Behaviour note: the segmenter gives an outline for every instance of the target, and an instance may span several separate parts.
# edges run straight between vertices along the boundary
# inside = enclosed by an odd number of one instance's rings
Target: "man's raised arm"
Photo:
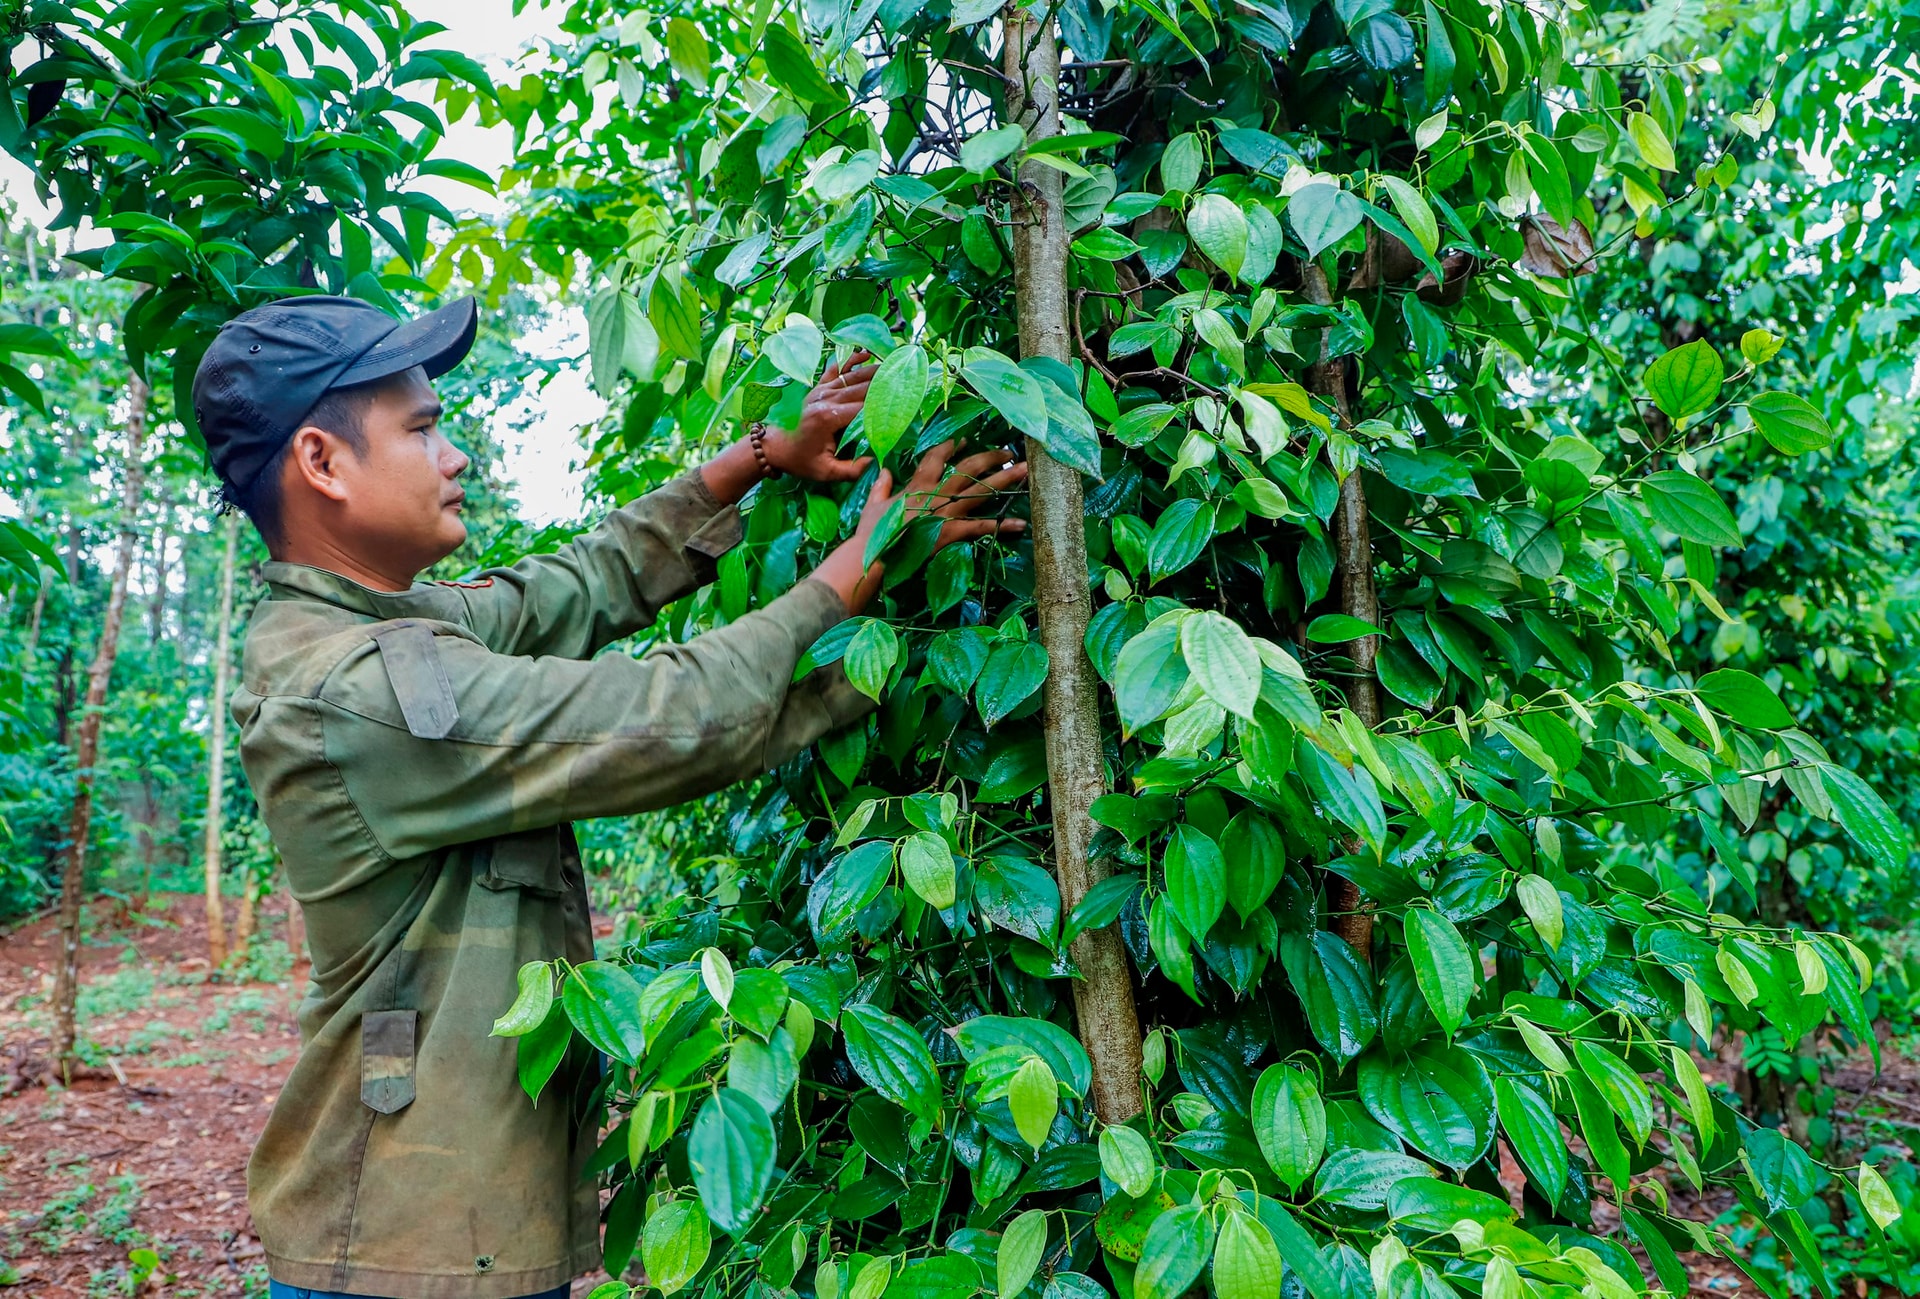
[[[614,511],[600,526],[556,551],[481,574],[479,581],[455,586],[466,607],[466,622],[489,648],[501,654],[589,658],[610,643],[651,625],[665,606],[714,579],[716,560],[740,541],[742,530],[737,504],[754,484],[774,472],[822,482],[853,481],[867,468],[868,459],[842,460],[834,455],[836,441],[863,403],[873,370],[857,355],[844,367],[834,365],[808,395],[798,430],[772,429],[735,442],[713,460]]]

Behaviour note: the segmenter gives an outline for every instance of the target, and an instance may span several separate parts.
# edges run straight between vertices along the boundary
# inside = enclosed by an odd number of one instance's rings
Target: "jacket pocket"
[[[476,869],[478,882],[492,890],[519,888],[550,896],[559,896],[566,890],[561,860],[562,829],[548,828],[501,836],[482,845]]]
[[[415,1069],[418,1010],[406,1009],[363,1013],[361,1034],[362,1074],[361,1098],[364,1104],[380,1114],[393,1114],[411,1104],[415,1098]]]

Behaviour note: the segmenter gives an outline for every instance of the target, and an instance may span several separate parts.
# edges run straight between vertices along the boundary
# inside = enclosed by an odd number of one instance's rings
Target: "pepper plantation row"
[[[831,1299],[1677,1296],[1731,1274],[1768,1296],[1920,1287],[1920,1189],[1906,1145],[1839,1112],[1829,1076],[1913,1025],[1906,962],[1915,794],[1912,187],[1920,173],[1900,52],[1920,43],[1912,14],[1881,0],[1835,12],[1764,0],[1732,18],[1686,6],[1518,6],[1482,0],[1069,0],[1033,7],[963,0],[677,1],[656,11],[571,0],[552,40],[497,77],[368,2],[234,36],[201,11],[196,139],[221,156],[217,204],[190,146],[125,118],[170,65],[135,5],[111,11],[125,59],[9,139],[67,199],[117,232],[102,271],[149,284],[128,343],[160,380],[234,310],[302,281],[388,301],[546,290],[585,308],[585,367],[613,410],[590,434],[594,500],[630,500],[759,420],[791,420],[824,365],[867,351],[880,367],[846,447],[902,475],[947,440],[1033,459],[1028,535],[934,551],[933,525],[897,506],[868,545],[886,566],[881,598],[813,645],[799,671],[838,667],[877,707],[752,787],[583,836],[593,866],[665,861],[671,884],[630,895],[598,961],[531,965],[499,997],[526,1093],[541,1105],[567,1051],[604,1053],[597,1107],[609,1298],[638,1293]],[[873,474],[843,490],[763,483],[712,587],[670,608],[642,646],[726,624],[788,589],[856,526]],[[424,113],[509,127],[516,164],[496,179],[438,156]],[[409,192],[434,173],[511,195],[508,216],[470,220]],[[22,92],[80,72],[17,61]],[[279,131],[217,115],[243,102]]]
[[[868,553],[887,562],[887,609],[823,637],[801,669],[837,662],[880,708],[728,809],[688,818],[706,896],[651,910],[608,961],[528,970],[508,1015],[532,1095],[572,1039],[606,1052],[609,1271],[633,1254],[662,1293],[769,1288],[821,1295],[1180,1296],[1686,1293],[1689,1270],[1718,1254],[1764,1291],[1830,1286],[1841,1258],[1911,1259],[1912,1170],[1899,1160],[1820,1159],[1699,1069],[1730,1033],[1875,1051],[1873,966],[1859,942],[1770,909],[1755,835],[1788,824],[1878,879],[1898,879],[1912,850],[1899,816],[1800,716],[1771,662],[1688,650],[1702,623],[1734,626],[1726,567],[1754,532],[1750,504],[1716,480],[1858,452],[1769,313],[1643,342],[1598,309],[1659,319],[1617,266],[1700,220],[1736,221],[1778,104],[1697,63],[1620,69],[1551,24],[1468,4],[1056,9],[1064,46],[1057,134],[1019,89],[999,8],[928,5],[692,17],[706,38],[633,53],[626,25],[582,41],[587,67],[634,68],[636,137],[661,86],[687,118],[674,147],[703,160],[692,213],[667,184],[640,196],[592,318],[595,377],[633,403],[602,447],[611,480],[656,445],[787,409],[828,358],[866,349],[881,365],[851,444],[902,471],[942,440],[1038,448],[1082,474],[1091,619],[1080,644],[1050,642],[1033,545],[931,550],[931,524],[884,522]],[[721,623],[782,590],[856,519],[862,488],[841,499],[764,487],[712,594],[676,610],[681,631]],[[1049,676],[1082,652],[1098,685],[1104,793],[1090,803],[1092,888],[1063,894]],[[1066,223],[1069,354],[1020,355],[1034,296],[1022,226]],[[1102,1106],[1098,1035],[1126,1016],[1088,1014],[1100,934],[1123,952],[1138,1099]],[[1035,206],[1035,167],[1059,174],[1059,207]],[[1503,1145],[1526,1178],[1517,1198],[1498,1179]],[[1696,1213],[1716,1193],[1734,1210],[1716,1225]]]

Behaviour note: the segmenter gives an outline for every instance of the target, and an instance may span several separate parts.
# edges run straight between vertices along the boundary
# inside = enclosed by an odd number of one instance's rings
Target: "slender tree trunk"
[[[75,744],[76,792],[68,827],[66,864],[63,872],[60,911],[61,960],[57,968],[53,998],[55,1021],[54,1058],[63,1073],[70,1065],[75,1043],[75,1019],[84,878],[89,841],[99,734],[107,691],[122,628],[130,569],[139,538],[136,525],[143,482],[143,455],[147,426],[149,389],[137,375],[129,383],[128,451],[123,480],[121,521],[106,613],[96,654],[89,670],[88,686]]]
[[[1041,640],[1051,662],[1044,688],[1044,711],[1056,872],[1064,908],[1071,909],[1109,871],[1087,854],[1094,827],[1088,809],[1105,788],[1095,676],[1083,646],[1091,612],[1082,485],[1078,472],[1060,463],[1030,438],[1027,444],[1035,556],[1035,595]],[[1079,1033],[1093,1063],[1093,1105],[1103,1122],[1122,1123],[1142,1110],[1140,1075],[1142,1042],[1127,959],[1117,932],[1110,927],[1078,936],[1070,952],[1084,978],[1073,984]],[[1022,166],[1012,216],[1015,281],[1022,355],[1068,362],[1067,231],[1060,171],[1031,162]],[[1008,119],[1023,124],[1030,140],[1058,135],[1059,46],[1051,20],[1042,23],[1012,4],[1003,18],[1003,69],[1008,81]]]
[[[1333,521],[1333,537],[1343,612],[1378,627],[1380,619],[1366,497],[1360,474],[1357,469],[1342,481]],[[1356,884],[1340,876],[1328,876],[1331,928],[1365,960],[1370,954],[1372,926],[1371,906]],[[1369,635],[1349,643],[1348,650],[1356,671],[1345,689],[1349,705],[1356,716],[1371,729],[1382,720],[1375,669],[1377,638]],[[1340,428],[1352,428],[1353,421],[1348,396],[1348,357],[1330,357],[1331,329],[1322,332],[1319,359],[1309,367],[1307,387],[1315,394],[1327,398],[1334,407]],[[1306,298],[1319,305],[1331,306],[1331,291],[1324,273],[1317,264],[1308,263],[1303,274]]]
[[[205,908],[208,927],[210,961],[216,970],[227,962],[227,948],[221,892],[224,771],[226,761],[228,704],[237,525],[238,515],[230,512],[225,518],[225,541],[221,573],[221,596],[211,713],[211,727],[204,848]]]
[[[163,637],[167,597],[167,589],[169,566],[170,524],[171,503],[163,493],[160,502],[160,522],[156,532],[153,565],[154,588],[151,594],[149,608],[149,643],[157,646]]]
[[[43,621],[46,599],[47,577],[42,568],[42,579],[37,589],[29,624],[22,648],[22,671],[32,675]]]
[[[232,952],[235,959],[243,959],[248,951],[257,923],[257,907],[262,891],[261,882],[257,875],[249,872],[244,884],[233,936]]]

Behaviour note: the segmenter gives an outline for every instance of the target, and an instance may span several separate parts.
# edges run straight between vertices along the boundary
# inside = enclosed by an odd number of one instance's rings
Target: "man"
[[[554,1080],[537,1107],[517,1087],[515,1041],[488,1036],[524,962],[594,956],[584,880],[569,821],[659,808],[761,773],[869,707],[834,665],[791,682],[798,659],[825,630],[865,604],[878,578],[862,564],[868,534],[893,497],[889,475],[879,473],[856,534],[787,594],[719,630],[639,657],[594,654],[653,622],[662,607],[713,578],[714,561],[742,538],[737,501],[767,474],[849,482],[868,464],[836,458],[835,443],[863,402],[872,366],[829,369],[794,431],[758,428],[705,465],[623,508],[569,546],[461,584],[416,584],[416,576],[464,541],[459,478],[469,460],[444,437],[430,381],[461,361],[475,337],[476,305],[468,299],[404,324],[353,300],[310,296],[251,310],[222,329],[195,375],[193,406],[227,499],[249,515],[269,545],[268,594],[250,621],[234,708],[243,764],[306,917],[313,979],[299,1013],[304,1047],[249,1164],[249,1200],[276,1291],[424,1299],[499,1299],[553,1292],[598,1262],[597,1190],[579,1175],[597,1135],[581,1127],[588,1070]],[[907,490],[911,507],[947,517],[942,543],[1022,526],[969,515],[1025,473],[999,452],[962,460],[944,489],[950,445],[924,459]]]

